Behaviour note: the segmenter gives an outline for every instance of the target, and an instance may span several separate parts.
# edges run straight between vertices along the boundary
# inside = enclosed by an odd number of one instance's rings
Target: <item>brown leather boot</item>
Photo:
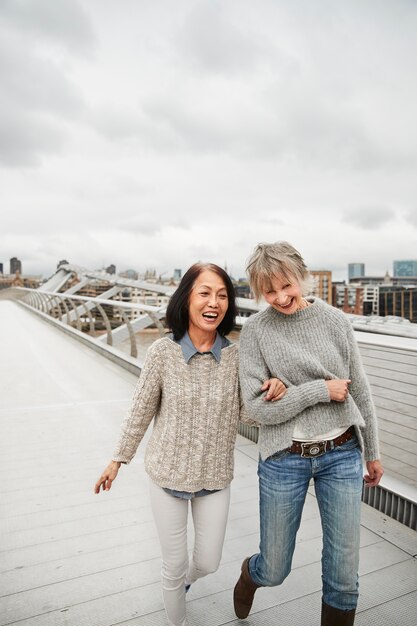
[[[333,607],[322,602],[321,626],[353,626],[355,617],[356,609],[348,610],[341,610]]]
[[[243,562],[241,568],[241,575],[235,587],[233,596],[235,613],[238,618],[243,619],[247,617],[251,609],[253,602],[255,592],[260,586],[253,582],[249,573],[248,565],[250,557],[247,557]]]

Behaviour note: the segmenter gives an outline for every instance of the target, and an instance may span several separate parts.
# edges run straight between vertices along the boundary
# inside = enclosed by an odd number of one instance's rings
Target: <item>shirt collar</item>
[[[210,350],[206,353],[202,353],[198,351],[192,342],[189,335],[187,330],[183,337],[176,342],[180,345],[185,361],[188,363],[193,356],[197,354],[212,354],[216,361],[220,364],[221,356],[221,350],[229,345],[230,345],[230,341],[225,337],[223,337],[217,332],[215,341],[213,345]]]

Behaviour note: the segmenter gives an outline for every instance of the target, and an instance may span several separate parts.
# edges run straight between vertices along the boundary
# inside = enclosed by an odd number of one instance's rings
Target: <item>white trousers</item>
[[[212,494],[187,500],[172,496],[150,480],[151,505],[159,537],[162,554],[162,585],[164,604],[170,626],[186,626],[185,585],[193,583],[199,578],[216,571],[220,563],[225,534],[230,498],[230,486]],[[195,539],[191,559],[188,558],[187,535],[187,526],[189,503],[191,503]]]

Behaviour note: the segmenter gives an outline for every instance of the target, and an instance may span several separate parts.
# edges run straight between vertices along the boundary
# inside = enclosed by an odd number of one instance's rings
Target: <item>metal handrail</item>
[[[88,318],[89,334],[94,337],[96,332],[96,320],[87,304],[93,304],[100,314],[106,329],[108,345],[113,346],[112,327],[103,305],[109,306],[118,311],[123,323],[119,326],[126,325],[130,342],[130,355],[136,359],[138,354],[136,339],[132,324],[125,311],[142,311],[148,314],[151,321],[159,331],[160,337],[165,333],[165,327],[157,316],[165,311],[165,307],[158,307],[137,303],[110,300],[97,297],[92,297],[44,291],[29,288],[19,287],[18,290],[28,293],[22,299],[25,304],[51,317],[59,319],[61,323],[73,326],[70,319],[70,307],[76,316],[76,329],[83,332],[83,324],[82,317]],[[80,314],[79,307],[85,310],[85,315]],[[61,304],[66,312],[62,316]]]

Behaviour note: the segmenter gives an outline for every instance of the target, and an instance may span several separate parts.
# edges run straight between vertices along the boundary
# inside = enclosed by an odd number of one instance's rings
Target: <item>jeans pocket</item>
[[[337,451],[342,452],[346,452],[354,449],[360,446],[357,438],[355,434],[351,439],[340,445],[335,447],[334,450]]]
[[[282,450],[275,453],[266,459],[264,462],[274,462],[279,461],[284,458],[290,454],[290,450]]]

